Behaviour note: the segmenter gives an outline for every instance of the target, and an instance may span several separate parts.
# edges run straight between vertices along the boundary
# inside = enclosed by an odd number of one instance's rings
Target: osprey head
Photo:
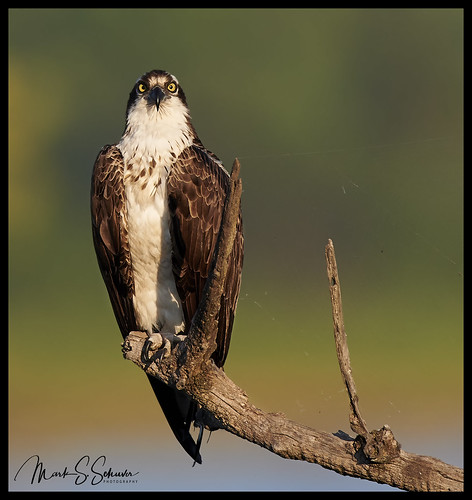
[[[170,155],[178,155],[198,137],[191,123],[189,110],[187,106],[185,95],[176,78],[168,72],[160,70],[154,70],[144,74],[138,79],[130,93],[127,106],[126,125],[120,145],[120,149],[128,160],[137,155],[143,155],[166,158]]]
[[[146,110],[152,117],[155,113],[155,119],[160,111],[162,113],[180,110],[188,115],[188,109],[185,95],[176,78],[168,72],[161,70],[153,70],[139,77],[130,93],[127,108],[127,116],[135,110]]]

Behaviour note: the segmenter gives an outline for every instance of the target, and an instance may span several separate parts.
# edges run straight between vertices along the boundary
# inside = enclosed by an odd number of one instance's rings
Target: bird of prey
[[[185,338],[200,301],[211,266],[225,201],[230,185],[230,178],[219,159],[203,146],[192,124],[185,94],[177,79],[166,71],[153,70],[140,77],[132,88],[127,104],[125,129],[119,143],[104,146],[97,156],[93,171],[91,191],[91,207],[93,240],[100,270],[123,338],[131,331],[145,331],[152,340],[157,336],[166,348]],[[183,393],[167,386],[154,377],[148,377],[165,416],[176,438],[195,462],[201,463],[200,446],[202,432],[196,442],[190,434],[190,424],[195,421],[197,403]],[[240,285],[243,256],[242,218],[240,213],[218,318],[217,346],[211,358],[218,367],[222,367],[227,356]]]

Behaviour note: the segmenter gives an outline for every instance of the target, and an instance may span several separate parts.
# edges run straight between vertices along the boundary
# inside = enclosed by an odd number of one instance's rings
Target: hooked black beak
[[[160,103],[163,99],[164,99],[165,95],[163,91],[162,91],[160,87],[155,87],[149,92],[148,96],[147,101],[148,99],[148,104],[151,106],[155,105],[158,111]]]

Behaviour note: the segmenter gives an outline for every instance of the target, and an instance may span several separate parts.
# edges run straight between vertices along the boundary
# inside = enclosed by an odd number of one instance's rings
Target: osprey
[[[131,331],[146,331],[150,339],[160,338],[167,351],[171,344],[184,339],[200,301],[205,283],[209,274],[230,181],[229,175],[217,157],[203,146],[192,124],[184,92],[174,76],[162,70],[153,70],[139,78],[131,91],[127,105],[125,130],[118,144],[104,146],[96,158],[92,177],[91,204],[93,240],[100,270],[123,338]],[[200,449],[202,425],[197,443],[190,434],[190,424],[196,420],[197,403],[183,393],[169,387],[154,377],[148,377],[165,416],[174,434],[185,450],[196,462],[201,463]],[[211,357],[218,367],[222,367],[227,356],[240,285],[243,256],[242,222],[240,213],[218,319],[217,347]]]

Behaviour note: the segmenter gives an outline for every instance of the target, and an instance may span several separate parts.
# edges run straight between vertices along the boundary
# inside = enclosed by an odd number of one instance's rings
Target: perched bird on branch
[[[152,70],[138,79],[130,93],[126,113],[126,125],[122,138],[117,144],[104,146],[98,155],[93,169],[91,201],[93,239],[99,265],[123,339],[132,331],[145,331],[149,337],[148,347],[153,360],[167,356],[175,343],[184,340],[201,299],[204,286],[209,275],[225,203],[231,180],[219,159],[203,146],[192,124],[184,92],[175,76],[161,70]],[[190,424],[196,420],[197,404],[185,394],[164,384],[154,377],[148,377],[172,431],[185,450],[196,462],[201,463],[200,449],[202,428],[196,441],[190,436]],[[243,256],[242,220],[240,214],[218,318],[217,346],[211,357],[218,367],[222,367],[227,356],[240,285]]]

